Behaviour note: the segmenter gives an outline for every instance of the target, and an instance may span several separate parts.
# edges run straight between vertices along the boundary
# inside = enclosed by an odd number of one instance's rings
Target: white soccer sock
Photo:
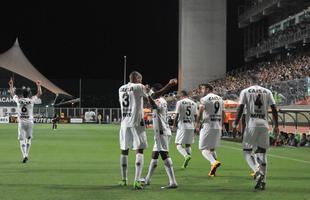
[[[266,153],[256,153],[257,156],[258,157],[256,158],[260,160],[259,165],[259,170],[264,176],[264,181],[266,181],[267,169],[267,158]]]
[[[175,147],[177,147],[177,149],[182,156],[185,157],[188,155],[188,154],[184,148],[183,149],[182,145],[179,144]]]
[[[142,171],[144,162],[144,155],[140,153],[137,153],[136,155],[135,170],[135,181],[140,181]]]
[[[149,170],[148,168],[148,173],[145,178],[145,181],[148,182],[150,181],[153,174],[157,166],[158,160],[159,159],[153,159],[150,161]]]
[[[209,162],[210,160],[211,165],[215,164],[216,160],[214,158],[212,154],[209,150],[205,149],[203,151],[202,149],[202,154]]]
[[[212,151],[211,153],[214,159],[217,160],[217,155],[216,151]]]
[[[258,170],[258,166],[256,160],[253,159],[257,159],[251,154],[251,151],[243,151],[244,157],[247,163],[254,173],[255,172]]]
[[[177,184],[174,172],[172,159],[170,157],[164,160],[164,165],[166,172],[168,176],[170,185],[174,185],[173,184],[177,185]]]
[[[19,143],[20,141],[20,147],[22,154],[23,158],[27,157],[26,156],[26,144],[24,140],[20,140]]]
[[[27,139],[26,142],[27,140],[26,145],[26,157],[28,157],[30,151],[31,143],[31,139]]]
[[[125,155],[121,154],[120,159],[120,165],[122,180],[127,180],[127,176],[128,170],[127,171],[128,161],[128,155]]]
[[[192,150],[191,147],[186,147],[185,149],[188,155],[191,155],[192,154]]]

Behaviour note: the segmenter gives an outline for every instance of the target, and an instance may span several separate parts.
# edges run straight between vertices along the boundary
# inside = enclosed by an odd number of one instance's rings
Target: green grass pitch
[[[134,175],[134,164],[135,156],[132,150],[129,155],[129,179],[130,185],[126,187],[118,187],[117,184],[120,179],[119,158],[120,153],[118,136],[119,126],[113,125],[80,125],[60,124],[57,131],[53,131],[50,124],[34,124],[34,137],[30,154],[30,161],[26,164],[21,164],[21,155],[17,138],[17,124],[0,124],[0,200],[64,200],[68,199],[77,200],[81,199],[86,200],[104,199],[119,200],[124,199],[146,200],[144,199],[161,200],[202,199],[213,200],[226,199],[230,200],[237,199],[265,200],[270,199],[293,200],[310,199],[310,148],[272,148],[269,152],[268,161],[267,190],[255,192],[253,188],[255,183],[249,176],[250,170],[243,158],[240,144],[223,140],[217,153],[222,165],[218,170],[217,177],[211,178],[207,176],[210,166],[197,149],[198,137],[193,146],[193,156],[186,171],[181,169],[183,160],[173,144],[173,137],[170,149],[179,188],[174,190],[163,190],[159,188],[167,184],[168,180],[161,160],[154,174],[151,185],[142,190],[137,191],[132,189],[132,183]],[[147,130],[149,147],[145,152],[145,159],[143,176],[146,174],[153,144],[153,135],[152,130]]]

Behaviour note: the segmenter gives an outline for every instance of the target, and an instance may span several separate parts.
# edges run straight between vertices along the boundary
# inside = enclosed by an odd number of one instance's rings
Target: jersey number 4
[[[263,105],[263,102],[261,98],[261,94],[258,94],[258,95],[254,103],[254,105],[258,107],[259,110]]]

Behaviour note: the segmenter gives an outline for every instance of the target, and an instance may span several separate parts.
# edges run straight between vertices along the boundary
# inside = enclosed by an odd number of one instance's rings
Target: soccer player
[[[127,174],[128,158],[129,148],[131,147],[136,150],[135,173],[134,183],[133,185],[135,189],[143,189],[142,185],[140,181],[142,171],[144,162],[143,150],[147,148],[147,139],[145,130],[145,126],[143,118],[143,98],[148,97],[149,89],[142,84],[142,75],[136,71],[132,71],[129,76],[130,82],[124,85],[119,88],[119,99],[121,108],[121,112],[122,118],[120,130],[120,147],[121,151],[120,162],[121,173],[122,179],[120,183],[121,186],[127,186]],[[161,95],[161,91],[162,93],[172,86],[176,84],[176,79],[171,79],[167,85],[160,91],[156,92],[152,94],[153,98],[157,98],[157,95]]]
[[[53,118],[52,119],[52,129],[55,130],[57,129],[57,124],[59,120],[59,118],[58,114],[55,114]]]
[[[175,140],[177,150],[178,150],[180,154],[184,157],[184,161],[182,167],[184,170],[188,165],[188,164],[191,159],[191,152],[192,154],[191,146],[194,142],[194,131],[195,127],[194,127],[197,115],[197,108],[196,103],[192,100],[188,98],[188,93],[184,90],[180,91],[180,96],[181,100],[179,100],[176,104],[176,114],[174,122],[174,127],[177,127],[177,132]],[[181,145],[185,145],[185,149],[183,146]]]
[[[30,88],[22,87],[22,95],[20,96],[15,95],[14,87],[12,77],[9,82],[10,92],[10,93],[13,98],[13,100],[17,103],[18,121],[18,139],[20,143],[20,147],[22,154],[23,157],[22,162],[25,163],[27,162],[29,158],[29,154],[31,143],[31,141],[33,137],[33,110],[34,104],[39,104],[40,102],[39,96],[40,97],[42,93],[41,87],[41,83],[39,80],[36,82],[37,88],[37,94],[33,96],[31,96],[31,92]]]
[[[274,131],[277,136],[279,132],[278,121],[278,114],[274,99],[270,90],[257,85],[259,79],[254,75],[249,77],[252,86],[245,89],[241,91],[240,96],[240,103],[237,116],[233,125],[234,132],[238,131],[236,128],[238,124],[243,113],[244,107],[246,108],[246,127],[243,140],[243,148],[245,149],[249,147],[255,147],[257,148],[255,152],[259,165],[258,169],[256,172],[256,184],[254,188],[257,190],[265,190],[266,182],[267,163],[267,159],[266,152],[269,147],[268,122],[268,107],[270,106],[272,111],[274,126]],[[252,151],[252,149],[248,149],[248,153]]]
[[[171,159],[169,155],[169,144],[171,136],[171,131],[168,123],[167,114],[168,109],[166,100],[162,96],[154,100],[150,97],[149,100],[153,109],[153,116],[152,121],[153,119],[154,138],[155,142],[153,148],[152,157],[146,177],[144,179],[144,184],[149,185],[151,181],[151,178],[157,166],[158,160],[159,154],[164,162],[164,166],[169,179],[169,184],[161,188],[163,189],[165,188],[170,189],[177,188],[177,184],[174,173],[173,164]],[[158,91],[163,88],[161,84],[154,84],[151,89],[154,92]]]
[[[200,93],[203,97],[201,98],[200,103],[199,110],[195,127],[196,133],[199,134],[199,148],[203,156],[209,161],[211,165],[211,169],[207,176],[211,177],[215,176],[216,170],[221,164],[221,162],[217,160],[217,157],[215,149],[220,146],[220,140],[222,132],[224,111],[223,108],[223,101],[221,97],[213,93],[213,86],[209,84],[200,84],[199,87]],[[201,127],[201,119],[204,118],[202,123]]]

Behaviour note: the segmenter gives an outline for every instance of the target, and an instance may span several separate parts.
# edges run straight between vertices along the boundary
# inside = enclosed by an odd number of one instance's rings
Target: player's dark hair
[[[188,92],[185,90],[181,90],[180,93],[182,96],[188,96]]]
[[[29,87],[26,88],[24,85],[21,90],[22,95],[25,99],[26,98],[30,97],[31,93],[31,91]]]
[[[211,84],[207,83],[204,83],[199,85],[199,89],[202,87],[208,88],[210,90],[208,91],[213,91],[213,86]]]
[[[154,92],[158,91],[163,88],[163,85],[159,83],[156,83],[151,86],[151,87]]]

